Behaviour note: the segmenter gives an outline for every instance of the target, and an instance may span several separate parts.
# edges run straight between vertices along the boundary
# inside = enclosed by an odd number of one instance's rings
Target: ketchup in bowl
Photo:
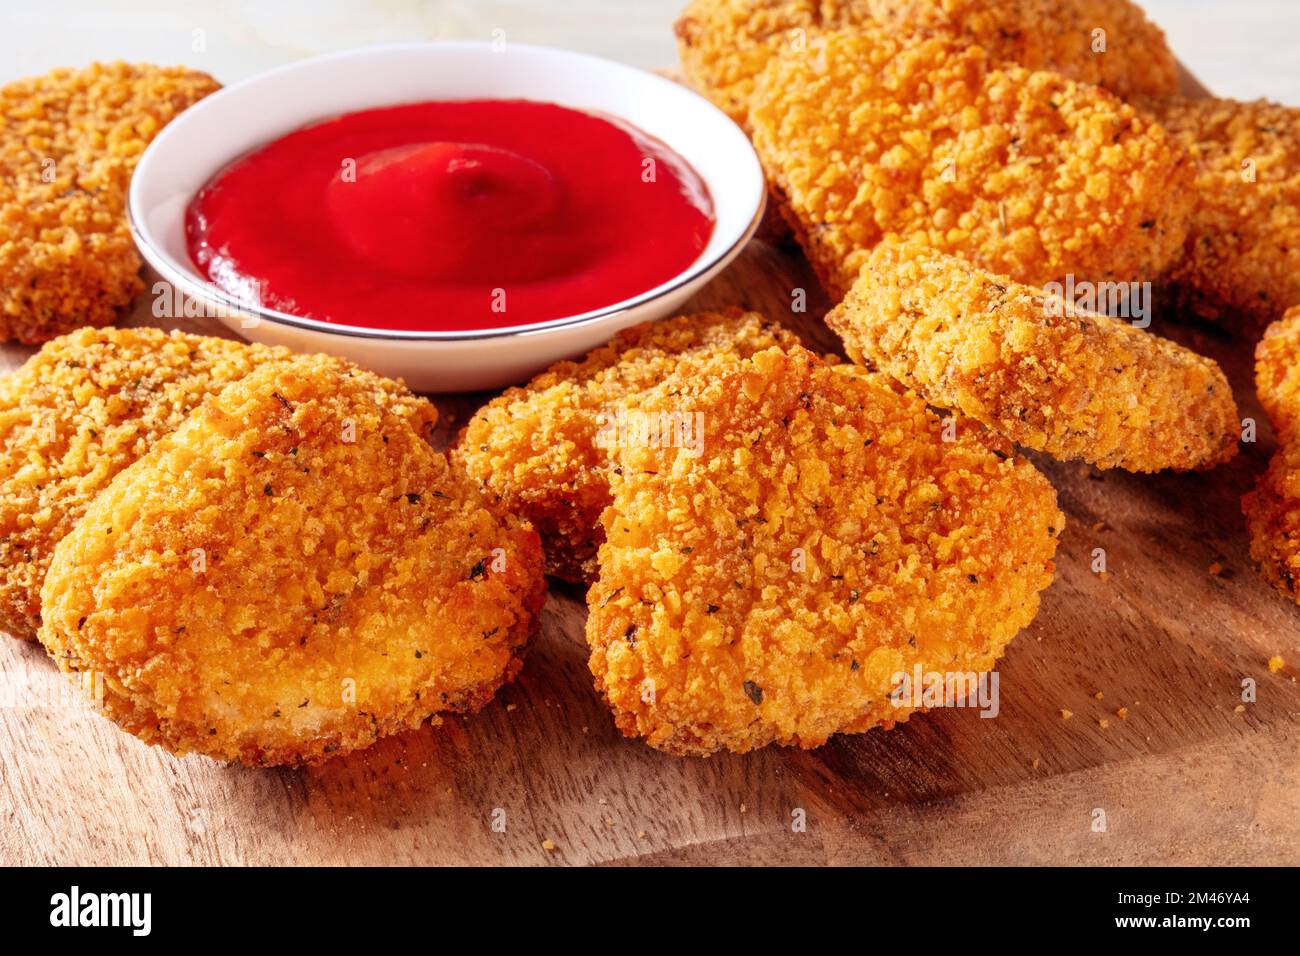
[[[687,269],[707,246],[715,225],[711,198],[701,177],[671,148],[620,120],[546,103],[518,100],[473,100],[417,103],[346,114],[293,132],[233,162],[204,186],[187,207],[186,226],[189,255],[210,281],[237,298],[282,312],[335,324],[394,330],[469,331],[525,325],[600,309],[657,287]]]

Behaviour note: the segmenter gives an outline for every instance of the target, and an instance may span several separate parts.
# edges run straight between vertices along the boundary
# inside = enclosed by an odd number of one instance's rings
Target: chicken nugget
[[[120,472],[171,431],[206,398],[263,364],[291,358],[286,349],[148,328],[102,329],[85,328],[47,343],[16,372],[0,380],[0,628],[18,638],[34,640],[40,621],[40,590],[53,549],[74,526],[96,495]],[[368,378],[384,399],[408,414],[419,428],[430,434],[437,415],[434,407],[397,384],[376,376]]]
[[[1019,444],[1064,459],[1081,459],[1103,468],[1117,467],[1137,472],[1210,468],[1234,456],[1240,421],[1230,387],[1216,362],[1119,319],[1088,312],[1058,296],[985,271],[920,244],[883,244],[875,250],[846,299],[827,316],[827,324],[841,336],[853,360],[872,363],[937,406],[959,411]]]
[[[1194,204],[1184,252],[1175,262],[1167,279],[1180,289],[1188,306],[1207,319],[1235,317],[1256,333],[1290,307],[1300,303],[1300,110],[1261,100],[1253,102],[1175,98],[1137,100],[1134,105],[1150,114],[1188,149],[1195,163]]]
[[[181,111],[220,87],[210,76],[186,68],[97,63],[83,70],[62,69],[0,86],[0,338],[34,345],[82,325],[101,326],[111,323],[142,289],[139,273],[141,265],[124,214],[129,181],[141,154],[157,133]]]
[[[482,485],[485,496],[506,510],[527,517],[541,533],[547,556],[548,572],[564,580],[583,582],[595,579],[595,556],[603,536],[598,518],[608,502],[607,448],[618,439],[619,421],[626,422],[627,407],[644,390],[659,383],[683,361],[706,364],[721,357],[750,354],[774,346],[797,345],[798,337],[759,315],[734,309],[723,312],[708,312],[638,325],[626,330],[579,362],[563,361],[539,375],[524,387],[510,389],[481,409],[462,432],[452,459]]]
[[[1054,280],[1125,281],[1156,278],[1182,248],[1191,201],[1189,156],[1161,128],[1106,91],[1049,73],[992,63],[984,50],[931,38],[908,46],[878,30],[827,33],[819,50],[774,57],[757,83],[751,113],[754,143],[800,243],[835,299],[845,294],[873,246],[890,237],[918,238],[988,269],[1037,286]]]
[[[902,680],[920,672],[974,679],[991,668],[1015,634],[1031,622],[1054,572],[1053,557],[1064,522],[1049,482],[1021,457],[993,452],[984,433],[962,431],[946,442],[943,423],[916,396],[900,392],[878,373],[837,371],[803,349],[771,350],[731,361],[731,371],[668,383],[642,399],[643,413],[696,418],[699,444],[623,446],[603,522],[608,537],[600,552],[600,577],[588,593],[590,667],[622,733],[674,754],[702,755],[721,749],[743,752],[775,742],[815,748],[834,733],[891,727],[918,708]]]
[[[1291,599],[1300,602],[1300,307],[1295,307],[1269,326],[1256,348],[1256,385],[1259,399],[1275,430],[1278,447],[1267,469],[1259,478],[1255,489],[1243,497],[1242,505],[1251,539],[1251,556],[1258,564],[1265,580]]]
[[[1162,30],[1148,19],[1140,6],[1128,0],[865,0],[870,12],[890,31],[931,33],[954,38],[963,45],[983,46],[993,59],[1013,62],[1028,69],[1052,71],[1079,82],[1098,85],[1125,99],[1138,94],[1167,95],[1178,90],[1178,64]],[[844,5],[842,0],[828,0],[834,6]]]
[[[473,489],[384,396],[375,376],[351,372],[318,355],[263,366],[225,388],[110,483],[56,548],[42,591],[41,640],[63,670],[102,676],[104,712],[128,732],[178,754],[193,752],[259,766],[313,762],[368,745],[379,737],[418,726],[440,712],[475,710],[518,671],[545,595],[540,540],[525,523],[489,514]]]
[[[896,36],[946,36],[965,46],[981,46],[993,60],[1013,62],[1030,69],[1052,70],[1070,79],[1100,85],[1123,97],[1138,94],[1167,95],[1177,90],[1177,64],[1161,30],[1146,18],[1139,6],[1126,0],[691,0],[675,24],[680,55],[689,83],[744,126],[755,79],[772,56],[784,49],[800,49],[816,44],[819,34],[832,29],[881,26]]]

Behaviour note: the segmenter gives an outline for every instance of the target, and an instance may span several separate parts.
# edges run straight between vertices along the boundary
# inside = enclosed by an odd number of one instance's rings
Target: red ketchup
[[[348,114],[295,131],[233,162],[206,184],[188,205],[186,223],[189,254],[211,282],[246,302],[252,289],[263,307],[326,322],[378,329],[468,331],[523,325],[591,311],[640,294],[676,276],[698,259],[716,225],[708,189],[695,171],[667,146],[624,122],[551,104],[518,100],[423,102]]]

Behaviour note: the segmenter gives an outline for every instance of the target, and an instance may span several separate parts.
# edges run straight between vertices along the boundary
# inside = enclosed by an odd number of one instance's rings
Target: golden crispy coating
[[[1022,445],[1057,456],[1140,472],[1213,467],[1235,455],[1239,418],[1230,387],[1216,363],[1174,343],[1134,327],[1130,322],[1087,312],[1056,296],[993,274],[919,244],[878,246],[848,297],[826,317],[856,362],[869,361],[936,405],[957,410]]]
[[[1300,301],[1300,110],[1264,101],[1244,102],[1211,99],[1147,98],[1133,104],[1150,114],[1190,151],[1195,167],[1195,201],[1184,253],[1176,262],[1169,278],[1183,290],[1192,308],[1209,319],[1235,315],[1258,330]]]
[[[604,523],[608,537],[600,552],[600,577],[588,594],[590,667],[622,733],[674,754],[705,754],[721,749],[743,752],[774,742],[815,748],[836,732],[858,732],[906,719],[915,707],[890,699],[896,676],[914,671],[985,672],[1038,610],[1038,594],[1053,579],[1053,555],[1064,521],[1050,484],[1022,458],[993,452],[974,432],[944,442],[941,422],[917,397],[899,392],[881,375],[837,372],[803,349],[772,349],[733,363],[728,373],[669,381],[643,399],[643,413],[702,419],[702,455],[685,442],[624,445]]]
[[[1251,539],[1251,555],[1259,565],[1264,579],[1292,599],[1300,602],[1300,307],[1289,309],[1284,317],[1270,325],[1256,349],[1256,385],[1259,398],[1276,432],[1278,447],[1267,470],[1258,480],[1256,489],[1243,497],[1242,505]]]
[[[0,381],[0,628],[19,638],[35,639],[40,620],[40,589],[54,547],[71,530],[93,499],[116,475],[177,426],[203,400],[262,364],[291,357],[287,350],[155,329],[85,329],[49,342],[18,371]],[[430,432],[437,416],[434,407],[397,384],[375,377],[375,387],[423,429]]]
[[[43,590],[42,641],[63,670],[102,673],[105,712],[127,731],[177,753],[195,752],[260,766],[313,761],[368,745],[381,736],[413,728],[438,712],[474,710],[516,673],[545,595],[540,541],[524,523],[492,517],[467,483],[386,398],[378,379],[315,355],[261,367],[212,398],[106,488],[55,552]]]
[[[1290,309],[1267,328],[1255,351],[1256,367],[1256,387],[1259,400],[1280,439],[1300,432],[1300,360],[1300,305]]]
[[[686,81],[743,127],[747,127],[749,106],[755,80],[772,57],[785,47],[801,48],[822,29],[820,4],[815,0],[690,0],[673,26]],[[848,2],[840,6],[846,16],[846,23],[826,23],[827,27],[846,26],[868,17],[865,3]]]
[[[722,313],[702,313],[638,325],[625,331],[578,362],[560,362],[523,387],[511,389],[479,410],[462,433],[452,459],[482,485],[484,495],[508,512],[526,516],[538,529],[545,545],[549,573],[578,583],[595,579],[595,555],[603,537],[598,517],[609,502],[606,437],[616,438],[620,413],[644,390],[658,383],[685,360],[702,364],[733,355],[746,356],[768,347],[797,345],[797,336],[757,315],[733,309]]]
[[[1172,95],[1178,88],[1178,66],[1162,30],[1148,19],[1139,5],[1128,0],[867,0],[871,12],[888,30],[922,31],[953,37],[964,45],[981,45],[995,60],[1007,60],[1032,70],[1050,70],[1079,82],[1101,85],[1124,99],[1137,94]],[[841,0],[829,0],[835,6],[844,5]]]
[[[35,344],[82,325],[101,326],[110,323],[142,288],[138,275],[141,264],[125,220],[126,195],[136,162],[154,136],[178,113],[220,87],[210,76],[187,69],[117,63],[76,70],[60,69],[0,87],[0,326],[0,340]]]
[[[775,57],[757,84],[751,114],[754,142],[805,251],[834,296],[843,296],[873,245],[894,236],[914,237],[994,271],[1037,285],[1069,276],[1095,281],[1149,280],[1161,273],[1183,244],[1190,202],[1188,155],[1159,128],[1109,93],[1047,73],[991,64],[984,50],[932,39],[905,46],[883,32],[864,30],[827,34],[819,51]]]
[[[691,0],[675,25],[681,57],[689,82],[744,126],[755,79],[775,52],[816,44],[820,34],[833,29],[882,26],[893,35],[944,36],[964,46],[979,45],[995,60],[1013,62],[1030,69],[1052,70],[1072,80],[1102,85],[1122,97],[1143,93],[1166,96],[1177,90],[1177,65],[1160,29],[1147,20],[1140,8],[1127,0]]]

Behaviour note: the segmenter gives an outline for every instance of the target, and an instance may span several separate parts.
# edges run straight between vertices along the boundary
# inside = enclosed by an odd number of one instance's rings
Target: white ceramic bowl
[[[442,42],[369,47],[296,62],[231,86],[199,102],[168,125],[143,154],[130,185],[128,213],[134,238],[148,263],[181,294],[245,338],[298,350],[335,353],[427,392],[455,392],[494,388],[521,381],[557,360],[590,350],[629,325],[675,313],[685,301],[735,257],[759,225],[765,199],[764,181],[756,155],[744,133],[706,100],[667,79],[593,56],[534,46],[469,42]],[[717,224],[708,246],[689,268],[656,288],[595,311],[514,328],[466,332],[386,331],[320,322],[242,303],[208,281],[188,257],[183,218],[190,199],[216,173],[237,157],[311,122],[357,110],[409,102],[479,98],[526,99],[615,114],[669,145],[695,168],[711,190]]]

